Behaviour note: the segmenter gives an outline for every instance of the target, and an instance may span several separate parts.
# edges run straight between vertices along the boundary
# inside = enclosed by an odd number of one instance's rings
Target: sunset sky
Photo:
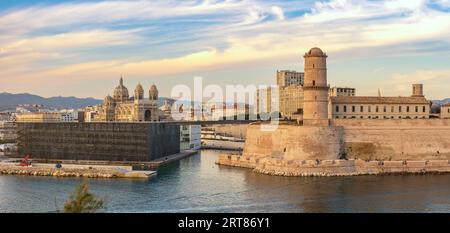
[[[425,95],[430,99],[440,99],[450,97],[450,0],[338,0],[324,1],[252,0],[142,1],[72,1],[50,0],[43,1],[25,0],[10,1],[0,0],[0,92],[22,93],[26,92],[46,96],[69,96],[102,98],[113,90],[122,74],[126,85],[131,93],[139,81],[147,91],[153,82],[159,87],[161,96],[169,96],[172,86],[183,83],[190,84],[194,76],[202,76],[206,84],[274,84],[276,69],[303,70],[303,54],[311,47],[321,47],[328,55],[328,80],[331,85],[355,87],[358,95],[376,95],[379,88],[383,95],[410,95],[411,83],[423,83]]]

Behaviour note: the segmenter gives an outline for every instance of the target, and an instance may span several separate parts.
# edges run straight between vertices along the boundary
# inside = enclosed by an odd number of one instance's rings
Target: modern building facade
[[[0,141],[3,142],[11,142],[16,140],[17,139],[17,135],[16,126],[14,122],[4,121],[0,121]]]
[[[96,122],[94,123],[17,123],[18,135],[18,149],[19,155],[29,154],[31,158],[35,159],[54,160],[84,160],[145,162],[171,155],[179,153],[180,149],[180,126],[160,123],[144,123]]]
[[[299,72],[287,70],[279,70],[281,71],[277,71],[277,86],[280,87],[284,87],[292,85],[298,85],[302,86],[304,83],[304,74],[303,72]]]
[[[201,125],[181,125],[180,128],[180,149],[181,151],[186,150],[199,150],[201,147]]]

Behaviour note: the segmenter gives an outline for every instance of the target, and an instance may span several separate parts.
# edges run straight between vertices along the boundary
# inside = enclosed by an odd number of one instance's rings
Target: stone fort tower
[[[316,47],[311,49],[304,56],[305,63],[304,68],[304,84],[303,88],[304,92],[304,109],[303,120],[305,125],[309,125],[328,126],[329,123],[328,118],[328,95],[329,87],[327,81],[327,70],[326,63],[327,55],[319,48]]]

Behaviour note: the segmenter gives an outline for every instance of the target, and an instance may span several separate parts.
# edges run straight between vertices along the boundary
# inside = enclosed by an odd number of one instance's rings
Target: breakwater
[[[48,166],[43,164],[39,164],[34,166],[28,167],[23,167],[12,164],[0,163],[0,175],[13,175],[36,176],[42,176],[65,177],[73,177],[96,178],[147,178],[156,173],[152,171],[140,172],[134,172],[130,170],[116,167],[98,166],[81,166],[77,167],[72,165],[65,168],[66,165],[63,165],[63,168],[57,168]]]
[[[270,175],[287,176],[344,176],[367,175],[394,174],[414,174],[437,173],[446,173],[450,172],[450,165],[449,160],[431,160],[409,161],[367,161],[351,159],[352,160],[288,160],[263,156],[258,157],[254,156],[248,157],[240,155],[221,154],[216,164],[222,165],[247,168],[253,169],[254,172]]]

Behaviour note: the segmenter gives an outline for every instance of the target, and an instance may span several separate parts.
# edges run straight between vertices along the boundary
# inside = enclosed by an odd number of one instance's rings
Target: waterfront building
[[[119,81],[119,85],[115,88],[113,97],[109,96],[109,95],[105,97],[103,102],[96,117],[96,121],[114,121],[129,122],[156,121],[160,121],[164,113],[158,108],[158,88],[153,84],[149,90],[149,98],[144,98],[144,90],[141,84],[137,85],[134,92],[134,97],[129,97],[128,89],[124,86],[122,76]]]
[[[180,150],[182,151],[191,149],[194,150],[199,150],[201,147],[201,125],[181,125],[180,128]]]
[[[60,122],[61,120],[61,113],[57,112],[31,112],[27,113],[21,113],[16,115],[16,122]]]
[[[411,97],[394,97],[372,96],[330,96],[330,105],[329,110],[331,114],[330,118],[339,119],[420,119],[425,119],[430,117],[430,103],[424,96],[422,90],[423,90],[422,85],[414,84],[412,95]]]
[[[17,136],[16,126],[15,126],[14,122],[4,121],[0,121],[0,141],[3,142],[10,142],[16,140]]]
[[[29,154],[33,159],[54,160],[74,160],[123,161],[149,161],[175,154],[180,153],[180,126],[175,124],[153,123],[123,122],[102,122],[80,123],[17,123],[18,141],[18,151],[20,155]]]
[[[299,72],[287,70],[279,70],[281,71],[277,71],[277,83],[278,87],[284,87],[292,85],[298,85],[303,86],[304,80],[304,74],[303,72]]]
[[[443,105],[442,105],[440,109],[440,117],[444,119],[450,119],[450,103],[448,103]]]

